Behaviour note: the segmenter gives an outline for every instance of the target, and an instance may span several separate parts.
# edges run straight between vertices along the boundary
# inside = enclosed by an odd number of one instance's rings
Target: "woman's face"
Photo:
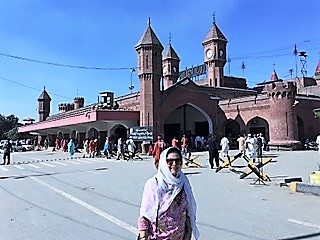
[[[177,177],[181,169],[182,165],[182,159],[181,159],[179,154],[174,152],[170,153],[169,153],[166,160],[167,162],[168,167],[170,171],[173,176]]]

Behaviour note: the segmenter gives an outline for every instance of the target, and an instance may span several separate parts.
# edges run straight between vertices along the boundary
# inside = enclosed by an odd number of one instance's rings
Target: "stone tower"
[[[39,122],[44,121],[45,121],[48,116],[49,116],[50,112],[50,105],[51,99],[47,92],[44,87],[44,89],[38,99],[38,106]]]
[[[175,83],[176,83],[179,77],[179,67],[180,59],[175,51],[172,46],[170,41],[169,46],[164,56],[163,57],[162,63],[163,67],[163,74],[164,90],[168,88],[174,84]]]
[[[273,70],[270,80],[273,81],[278,81],[279,79],[275,70]]]
[[[84,105],[84,98],[82,97],[75,97],[74,100],[74,104],[73,102],[74,108],[74,109],[78,109],[83,107]]]
[[[162,55],[163,47],[153,30],[150,23],[150,17],[149,19],[147,28],[135,47],[138,55],[138,76],[140,83],[140,126],[152,126],[154,134],[159,134],[158,130],[160,123],[160,118],[161,114],[159,110],[161,94],[160,89],[160,83],[162,76]]]
[[[295,112],[294,107],[296,92],[296,88],[293,82],[284,82],[280,81],[278,82],[274,82],[266,85],[264,89],[268,95],[270,104],[270,107],[268,111],[270,128],[270,139],[272,139],[271,144],[290,144],[297,143],[298,139],[297,118]]]
[[[215,22],[214,22],[211,28],[206,37],[202,43],[204,50],[204,62],[207,66],[208,76],[208,85],[216,87],[224,86],[223,78],[224,74],[223,72],[224,66],[226,62],[226,46],[228,41],[218,27]]]

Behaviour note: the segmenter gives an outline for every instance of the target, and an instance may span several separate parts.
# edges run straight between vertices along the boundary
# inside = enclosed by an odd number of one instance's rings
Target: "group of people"
[[[161,152],[169,146],[164,142],[164,141],[161,135],[157,135],[157,140],[154,145],[152,144],[149,145],[148,155],[153,155],[154,159],[154,165],[156,169],[158,168],[160,157]],[[190,159],[191,154],[189,146],[189,140],[186,136],[185,134],[184,134],[181,139],[182,140],[179,140],[175,137],[174,136],[171,142],[171,146],[181,150],[182,155],[184,159]]]
[[[126,159],[126,152],[128,155],[127,160],[132,159],[135,155],[136,150],[136,146],[132,138],[130,136],[126,141],[121,137],[119,137],[117,141],[117,150],[116,159],[119,160],[121,159],[119,158]]]
[[[245,137],[244,135],[240,135],[238,139],[237,138],[240,153],[245,154],[248,158],[253,160],[254,163],[257,158],[262,158],[263,150],[266,150],[266,143],[265,139],[262,134],[252,134],[248,133]],[[229,148],[230,143],[229,139],[225,136],[220,139],[220,144],[218,144],[216,136],[213,134],[211,134],[206,142],[207,148],[209,152],[209,163],[212,170],[214,167],[214,161],[217,168],[220,166],[220,154],[222,158],[226,158],[229,162],[230,160],[229,152],[230,146]],[[219,155],[219,145],[220,145],[221,150]]]
[[[94,157],[99,155],[100,153],[100,147],[98,141],[98,139],[94,138],[90,138],[92,139],[85,139],[83,143],[84,153],[83,157],[85,157],[94,158]]]
[[[262,158],[263,150],[267,150],[267,144],[265,139],[262,133],[258,134],[250,134],[250,133],[245,136],[240,136],[237,140],[239,144],[239,148],[240,152],[244,153],[249,159],[253,159],[253,162],[255,162],[257,158]]]

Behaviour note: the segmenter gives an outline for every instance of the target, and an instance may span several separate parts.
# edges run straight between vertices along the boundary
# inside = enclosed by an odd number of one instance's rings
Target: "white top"
[[[221,139],[220,146],[222,147],[221,151],[224,152],[228,152],[229,148],[229,142],[228,138],[224,137]]]

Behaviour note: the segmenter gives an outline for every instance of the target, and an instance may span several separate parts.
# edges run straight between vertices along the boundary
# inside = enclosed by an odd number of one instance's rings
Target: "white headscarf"
[[[172,149],[172,147],[163,151],[160,156],[159,165],[157,174],[146,182],[142,199],[140,211],[140,216],[143,216],[152,222],[156,222],[157,211],[159,205],[158,216],[167,211],[173,201],[179,192],[184,188],[187,200],[187,213],[190,219],[191,224],[192,232],[196,240],[200,235],[196,224],[196,204],[189,181],[185,175],[182,171],[179,172],[177,177],[173,176],[168,167],[166,160],[167,155],[169,149]]]

